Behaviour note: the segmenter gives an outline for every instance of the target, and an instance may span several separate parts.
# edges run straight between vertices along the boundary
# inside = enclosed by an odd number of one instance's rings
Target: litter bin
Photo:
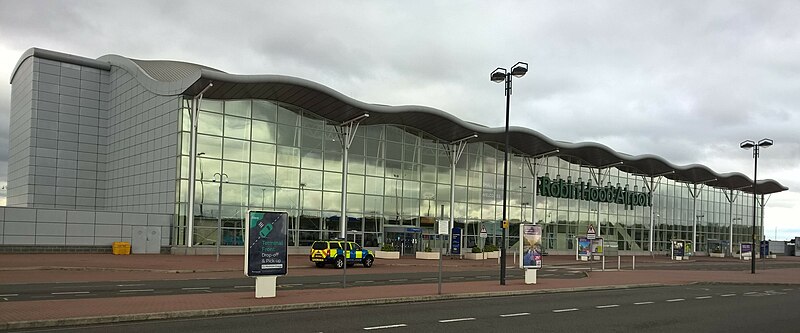
[[[114,255],[129,255],[130,253],[131,247],[130,242],[114,242],[112,245],[112,251]]]

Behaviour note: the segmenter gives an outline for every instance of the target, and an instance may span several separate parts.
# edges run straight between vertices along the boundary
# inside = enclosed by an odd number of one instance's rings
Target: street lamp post
[[[751,252],[751,274],[755,274],[755,258],[756,224],[757,194],[757,170],[759,153],[759,149],[769,147],[773,145],[773,140],[765,138],[758,141],[757,143],[751,140],[747,140],[740,143],[740,148],[745,149],[753,149],[754,166],[753,189],[752,193],[753,197],[752,243]],[[760,243],[759,245],[759,252],[760,250]]]
[[[216,261],[219,261],[220,250],[220,246],[222,239],[222,225],[221,221],[222,217],[222,182],[228,183],[228,175],[224,173],[215,173],[212,182],[219,182],[218,199],[218,230],[216,249]],[[217,178],[219,175],[219,179]]]
[[[512,92],[512,77],[520,78],[526,74],[528,70],[528,64],[523,62],[518,62],[512,67],[510,73],[504,68],[499,67],[492,72],[490,76],[491,81],[498,83],[505,82],[506,109],[505,116],[505,136],[503,181],[502,230],[500,268],[500,284],[505,286],[506,270],[506,245],[507,215],[508,154],[510,149],[509,138],[509,116],[510,96]]]

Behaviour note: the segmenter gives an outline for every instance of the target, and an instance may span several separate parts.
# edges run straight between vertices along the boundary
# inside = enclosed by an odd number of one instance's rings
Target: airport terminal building
[[[286,211],[290,216],[290,248],[304,254],[314,240],[339,237],[345,229],[347,237],[372,248],[391,242],[408,255],[434,245],[437,221],[450,221],[463,230],[462,247],[480,246],[479,230],[487,229],[487,242],[499,244],[503,198],[504,128],[490,128],[458,119],[445,111],[419,106],[389,106],[360,102],[313,81],[281,75],[235,75],[201,65],[174,61],[137,60],[111,54],[96,59],[33,48],[23,54],[12,74],[11,118],[7,205],[0,215],[0,249],[19,251],[104,251],[115,241],[130,241],[136,252],[209,253],[220,241],[224,252],[240,252],[246,212],[252,209]],[[721,174],[698,163],[679,167],[656,155],[629,156],[597,143],[570,143],[553,140],[529,128],[511,127],[507,192],[510,244],[515,244],[520,222],[542,224],[545,249],[551,253],[574,253],[574,238],[584,234],[592,224],[600,237],[617,240],[621,252],[667,252],[672,239],[696,240],[696,251],[706,253],[713,240],[731,246],[751,240],[754,194],[761,204],[757,218],[764,216],[764,196],[788,189],[774,180],[759,181],[755,189],[750,178],[739,172]]]

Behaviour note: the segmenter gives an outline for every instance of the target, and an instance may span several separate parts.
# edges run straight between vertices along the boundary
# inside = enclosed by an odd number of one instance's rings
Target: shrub
[[[477,246],[476,246],[472,248],[472,253],[481,253],[483,252],[481,248]]]
[[[430,246],[426,246],[424,250],[424,252],[432,252],[432,248]]]
[[[395,250],[392,244],[388,243],[384,243],[381,247],[381,251],[390,252]]]
[[[483,250],[483,252],[491,252],[498,251],[499,249],[498,247],[493,244],[486,244]]]

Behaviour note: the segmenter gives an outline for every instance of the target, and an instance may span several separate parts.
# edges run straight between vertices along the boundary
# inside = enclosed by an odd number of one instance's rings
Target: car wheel
[[[316,263],[316,267],[321,268],[325,266],[325,263],[323,262],[316,262],[315,265]]]
[[[345,260],[344,258],[340,256],[341,257],[337,257],[335,261],[335,266],[338,270],[339,269],[343,268],[345,264]]]
[[[374,262],[374,258],[371,256],[366,256],[362,261],[363,266],[367,268],[373,267],[372,266]]]

